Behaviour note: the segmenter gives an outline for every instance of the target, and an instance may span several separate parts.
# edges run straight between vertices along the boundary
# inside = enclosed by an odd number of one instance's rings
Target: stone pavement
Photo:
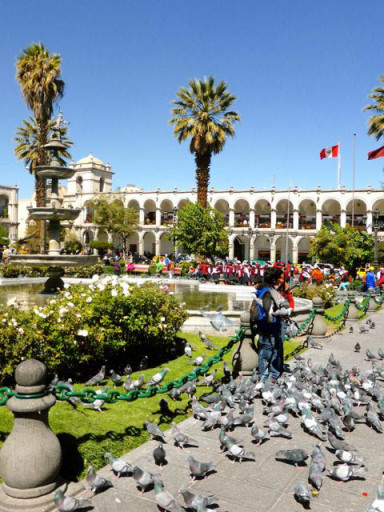
[[[232,463],[225,454],[219,453],[218,429],[202,433],[200,421],[190,417],[178,426],[199,442],[199,446],[181,450],[174,446],[170,434],[166,433],[166,449],[168,464],[161,469],[154,464],[152,453],[157,443],[151,441],[124,456],[127,461],[137,464],[151,472],[161,474],[166,488],[182,506],[184,502],[178,491],[182,486],[205,495],[214,494],[219,498],[217,510],[229,512],[294,512],[304,510],[295,500],[292,493],[298,480],[308,481],[308,466],[301,469],[275,460],[275,453],[282,449],[303,448],[310,452],[317,439],[303,432],[299,418],[290,417],[288,429],[293,433],[293,439],[271,438],[258,447],[253,445],[248,428],[237,427],[231,435],[241,441],[247,449],[256,452],[256,462],[248,461]],[[384,436],[361,424],[353,432],[345,436],[367,459],[366,465],[368,472],[365,479],[357,479],[339,483],[328,477],[326,471],[321,492],[311,500],[311,510],[318,512],[363,512],[372,503],[381,480],[384,467]],[[345,369],[356,365],[363,370],[371,367],[365,356],[365,350],[369,347],[376,354],[379,346],[384,347],[384,311],[371,314],[377,328],[366,334],[358,334],[358,323],[354,323],[354,334],[348,334],[349,323],[345,331],[325,341],[323,350],[308,349],[306,356],[311,357],[315,364],[325,364],[332,351]],[[107,466],[98,473],[112,479],[114,487],[94,497],[92,501],[96,512],[124,512],[130,510],[137,512],[157,511],[154,490],[150,491],[141,496],[132,477],[113,478]],[[208,479],[191,482],[187,460],[189,453],[200,461],[215,461],[217,472],[209,474]],[[261,414],[262,404],[258,398],[255,403],[255,421],[261,427],[267,418]],[[323,448],[327,458],[327,467],[332,466],[336,458],[328,449],[329,443],[325,442]],[[352,349],[358,340],[362,348],[360,354],[356,354]],[[90,496],[88,491],[82,495]]]

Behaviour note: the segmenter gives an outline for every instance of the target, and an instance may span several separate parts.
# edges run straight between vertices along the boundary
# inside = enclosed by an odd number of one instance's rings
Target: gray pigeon
[[[344,481],[348,481],[350,478],[355,476],[364,477],[364,475],[367,471],[367,468],[364,466],[350,466],[347,464],[340,465],[336,465],[328,470],[329,473],[334,479]]]
[[[296,483],[294,490],[294,498],[300,503],[306,507],[308,507],[312,497],[310,490],[308,486],[305,482],[301,481],[300,481]]]
[[[123,474],[131,473],[132,471],[132,466],[127,462],[120,458],[116,458],[109,453],[107,453],[109,452],[105,453],[104,457],[108,459],[111,466],[111,470],[119,477]]]
[[[100,382],[104,380],[105,376],[105,369],[106,369],[105,365],[103,365],[98,373],[88,380],[85,384],[85,385],[90,386],[94,386],[99,384]]]
[[[162,443],[159,443],[157,447],[154,449],[153,454],[154,459],[155,463],[161,467],[166,461],[166,453],[165,451]]]
[[[192,349],[190,344],[188,343],[187,342],[184,348],[184,352],[187,357],[192,358]]]
[[[354,351],[357,353],[360,353],[361,347],[361,345],[357,342],[354,347]]]
[[[207,506],[214,504],[215,500],[216,499],[214,495],[204,496],[197,494],[195,494],[184,488],[182,488],[178,491],[182,494],[185,504],[188,508],[198,512],[208,512]]]
[[[154,476],[153,474],[142,469],[138,466],[134,465],[132,469],[133,478],[134,478],[140,488],[142,494],[151,487],[154,483]]]
[[[197,441],[191,438],[186,434],[180,431],[175,422],[172,422],[171,434],[174,439],[176,445],[183,449],[185,445],[189,445],[198,446],[198,445]]]
[[[357,452],[357,449],[345,441],[337,439],[331,432],[328,432],[328,439],[332,447],[336,450],[343,450],[353,452]]]
[[[111,481],[99,476],[94,470],[92,466],[89,466],[86,478],[86,480],[91,489],[92,492],[95,493],[100,492],[109,488],[113,486]]]
[[[367,412],[366,421],[368,426],[370,426],[380,433],[383,433],[383,428],[379,419],[379,417],[374,408],[372,404],[373,403],[369,403],[367,407]]]
[[[145,426],[147,431],[150,435],[152,439],[156,438],[160,438],[164,444],[165,443],[166,443],[163,432],[159,429],[158,425],[148,420],[144,422],[144,426]]]
[[[127,364],[124,369],[124,374],[128,376],[129,375],[132,373],[132,368],[130,364]]]
[[[257,442],[257,446],[261,445],[266,436],[265,432],[254,423],[251,429],[251,435]]]
[[[308,343],[310,347],[315,349],[322,350],[323,348],[322,344],[320,343],[316,340],[310,336],[309,335],[308,342]]]
[[[154,385],[158,385],[164,378],[167,372],[171,371],[170,370],[169,368],[165,368],[151,377],[147,384],[149,386]]]
[[[215,469],[215,464],[211,462],[201,462],[197,461],[194,457],[190,455],[188,458],[188,460],[190,471],[192,476],[192,480],[193,480],[197,477],[202,477],[206,476],[209,472]]]
[[[372,361],[376,361],[377,359],[377,357],[373,354],[369,348],[367,349],[366,350],[366,355],[368,360]]]
[[[173,497],[169,492],[164,490],[164,485],[162,481],[159,477],[155,476],[154,479],[155,499],[156,503],[160,509],[169,512],[183,512],[183,510]]]
[[[228,454],[232,456],[233,459],[238,459],[240,463],[241,463],[243,459],[254,460],[255,460],[256,456],[254,452],[247,451],[242,447],[239,446],[231,441],[230,438],[227,438],[226,443],[226,447],[228,451]]]
[[[282,450],[277,452],[275,456],[276,460],[282,460],[290,462],[292,462],[297,466],[298,464],[305,463],[305,462],[308,458],[308,454],[305,450],[299,449],[294,449],[290,450]]]
[[[104,400],[100,398],[101,399],[95,399],[92,403],[88,404],[84,404],[91,407],[95,410],[99,411],[101,414],[102,410],[103,409],[101,409],[104,404],[105,401]],[[104,386],[103,388],[99,389],[96,391],[96,395],[103,395],[108,391],[109,387],[110,386]]]
[[[194,366],[198,366],[202,364],[205,358],[205,355],[201,355],[203,356],[199,356],[194,359],[193,364]]]
[[[59,512],[72,512],[80,510],[87,510],[93,508],[90,500],[86,499],[76,499],[69,496],[65,496],[62,490],[58,489],[54,495],[54,502]]]
[[[338,459],[343,462],[348,464],[359,463],[366,461],[366,458],[358,455],[356,452],[351,452],[343,450],[336,450],[335,454]]]
[[[312,461],[309,470],[308,482],[319,492],[322,486],[324,477],[323,474],[323,470],[321,466],[317,464]]]
[[[121,383],[123,378],[120,374],[119,376],[113,369],[110,371],[111,379],[115,386],[119,386]]]
[[[209,350],[217,349],[218,347],[212,343],[206,335],[200,331],[199,332],[199,336],[201,340],[206,346]]]

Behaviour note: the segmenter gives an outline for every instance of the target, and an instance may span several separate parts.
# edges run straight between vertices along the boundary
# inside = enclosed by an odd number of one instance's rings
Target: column
[[[316,229],[318,232],[321,228],[322,224],[322,212],[321,210],[317,210],[316,213]]]
[[[156,226],[160,226],[161,224],[161,209],[157,207],[156,208]]]
[[[367,211],[366,226],[367,232],[370,234],[372,234],[373,220],[373,215],[371,210],[369,210]]]
[[[234,226],[235,222],[235,212],[233,208],[230,208],[229,211],[229,226]]]
[[[139,212],[139,225],[143,226],[145,223],[145,209],[142,207],[140,207]]]
[[[256,239],[253,235],[249,240],[250,245],[249,256],[250,261],[254,260],[255,258],[255,243]]]
[[[233,260],[234,258],[234,241],[235,235],[232,234],[228,236],[228,256],[230,260]]]
[[[298,231],[299,227],[299,211],[296,209],[294,209],[293,212],[293,229],[294,231]]]
[[[139,255],[143,255],[144,253],[144,232],[140,232],[139,235],[139,242],[138,249]]]
[[[292,242],[292,260],[293,264],[297,264],[298,262],[298,243],[297,238],[294,238]]]
[[[276,240],[274,237],[271,242],[270,249],[270,259],[272,263],[275,263],[276,261]]]
[[[340,226],[343,228],[347,227],[346,226],[346,210],[341,210],[340,215]]]
[[[250,209],[249,216],[249,225],[253,230],[255,227],[255,211],[254,209]]]
[[[271,211],[271,229],[275,229],[276,227],[276,211],[277,210],[273,209]]]
[[[156,235],[155,244],[155,256],[160,256],[160,237],[159,239]]]

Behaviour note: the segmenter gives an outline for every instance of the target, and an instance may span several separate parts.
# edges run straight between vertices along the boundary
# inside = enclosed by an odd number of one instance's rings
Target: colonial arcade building
[[[384,223],[384,190],[374,190],[370,187],[353,191],[345,189],[324,190],[319,186],[313,190],[305,190],[295,187],[290,190],[277,190],[273,187],[269,190],[259,190],[253,187],[246,190],[236,190],[232,187],[228,190],[216,190],[212,187],[209,191],[208,200],[210,205],[224,214],[227,226],[229,245],[229,257],[250,260],[259,259],[275,261],[280,259],[300,262],[306,259],[310,248],[310,240],[321,227],[323,223],[335,222],[344,227],[349,224],[353,228],[373,233],[374,216],[380,223]],[[66,206],[81,207],[84,213],[73,224],[79,238],[86,245],[93,239],[112,241],[111,235],[103,231],[93,223],[93,214],[88,201],[97,194],[119,196],[126,206],[136,209],[139,219],[139,231],[129,239],[130,249],[141,254],[160,255],[173,253],[172,242],[165,236],[173,222],[175,213],[189,201],[196,201],[196,189],[180,191],[176,188],[168,191],[157,189],[153,191],[145,191],[130,184],[116,192],[112,192],[112,179],[113,173],[110,165],[90,155],[71,165],[76,169],[75,176],[68,181],[68,188],[64,201]]]

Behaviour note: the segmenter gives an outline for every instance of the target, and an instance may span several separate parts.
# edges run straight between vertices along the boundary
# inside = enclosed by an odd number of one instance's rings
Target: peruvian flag
[[[381,147],[368,153],[368,160],[370,160],[375,159],[380,157],[384,157],[384,146]]]
[[[327,148],[323,148],[320,152],[320,158],[321,160],[327,158],[338,157],[339,153],[339,145],[337,145]]]

